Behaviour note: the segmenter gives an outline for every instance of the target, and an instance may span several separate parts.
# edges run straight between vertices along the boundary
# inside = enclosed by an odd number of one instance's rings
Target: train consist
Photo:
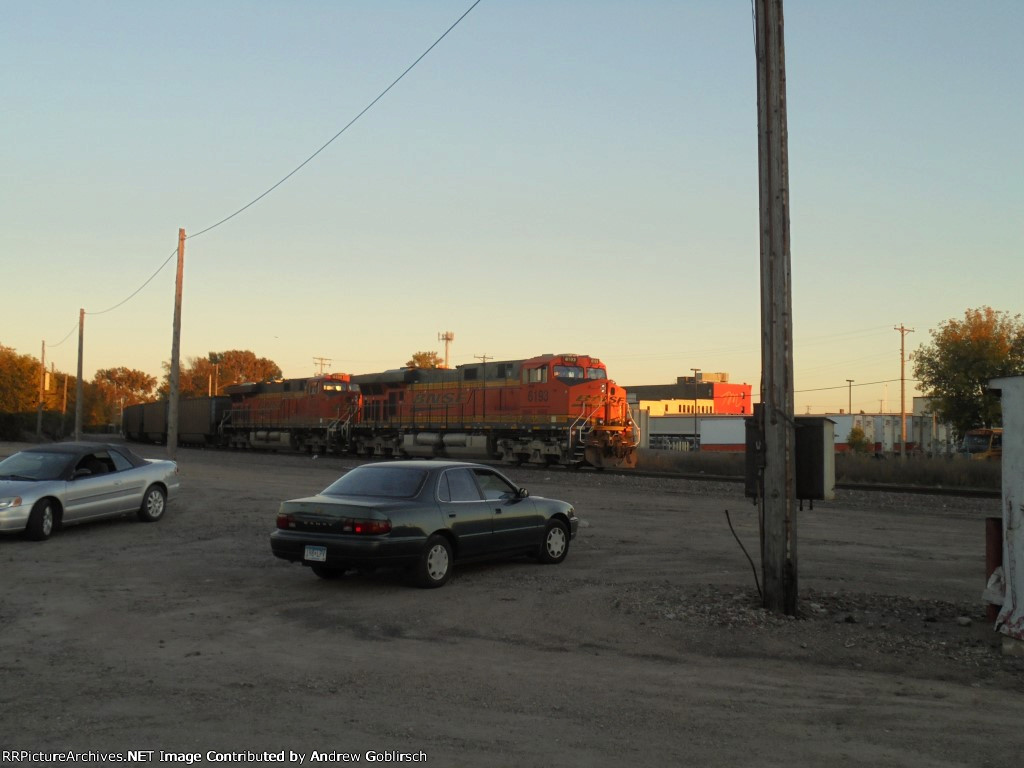
[[[480,362],[447,369],[406,368],[364,375],[330,374],[308,378],[227,386],[224,396],[179,401],[179,441],[183,443],[251,449],[295,450],[313,453],[353,453],[361,456],[483,458],[519,463],[623,468],[635,466],[639,432],[632,419],[624,390],[608,378],[604,363],[587,355],[544,355],[524,360]],[[126,407],[123,430],[129,440],[160,442],[166,441],[166,401]]]

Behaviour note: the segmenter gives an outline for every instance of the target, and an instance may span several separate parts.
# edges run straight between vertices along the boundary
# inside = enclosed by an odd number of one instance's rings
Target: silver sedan
[[[45,540],[60,526],[135,513],[141,521],[154,522],[163,517],[168,502],[179,489],[178,467],[175,461],[141,458],[123,445],[87,442],[65,442],[30,448],[12,455],[0,462],[0,532],[20,531],[33,540]]]

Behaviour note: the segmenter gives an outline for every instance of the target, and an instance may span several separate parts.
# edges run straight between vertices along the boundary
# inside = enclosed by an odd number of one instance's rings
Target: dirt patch
[[[799,516],[800,615],[786,618],[761,611],[751,567],[725,522],[726,509],[743,544],[757,556],[756,512],[737,485],[554,471],[509,471],[530,493],[572,500],[583,523],[564,564],[544,567],[528,560],[462,566],[443,590],[417,590],[389,571],[322,582],[304,568],[274,560],[267,544],[278,501],[322,489],[353,461],[182,449],[182,492],[155,526],[124,520],[66,529],[44,544],[0,537],[0,707],[5,714],[0,750],[125,752],[137,750],[198,753],[202,762],[225,762],[225,754],[313,757],[334,751],[395,763],[422,751],[430,764],[447,766],[808,765],[1003,766],[1018,758],[1024,743],[1018,726],[1024,713],[1024,662],[1000,652],[1000,637],[984,618],[984,517],[998,514],[998,501],[851,493]],[[0,443],[0,455],[19,447]]]

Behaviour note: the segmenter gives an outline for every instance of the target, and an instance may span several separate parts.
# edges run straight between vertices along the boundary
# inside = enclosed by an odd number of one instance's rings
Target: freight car
[[[218,446],[224,443],[220,427],[231,403],[229,396],[180,399],[178,419],[179,430],[178,439],[184,445]],[[168,422],[168,400],[125,406],[123,414],[122,431],[126,439],[136,442],[166,443]]]
[[[355,453],[363,456],[485,458],[517,463],[635,467],[639,433],[626,403],[626,392],[609,379],[603,362],[587,355],[545,355],[527,359],[462,365],[452,369],[400,369],[364,375],[330,374],[316,377],[234,385],[225,388],[231,406],[200,411],[211,414],[204,443],[235,448],[306,451],[312,453]],[[154,440],[155,433],[147,429],[147,412],[142,415],[142,439],[126,431],[127,438]],[[164,405],[163,440],[166,436],[166,409]]]

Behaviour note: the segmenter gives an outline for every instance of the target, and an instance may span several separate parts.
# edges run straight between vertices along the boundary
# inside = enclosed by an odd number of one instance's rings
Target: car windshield
[[[14,454],[0,462],[0,479],[37,480],[50,480],[59,479],[64,473],[73,457],[65,453],[53,453],[41,451],[32,451]]]
[[[416,496],[422,487],[427,474],[426,470],[390,466],[388,467],[359,467],[347,473],[323,491],[323,495],[338,496],[366,496],[388,498],[410,498]]]
[[[981,433],[979,434],[968,434],[964,437],[962,449],[967,452],[972,453],[982,452],[988,450],[990,446],[990,434]]]

